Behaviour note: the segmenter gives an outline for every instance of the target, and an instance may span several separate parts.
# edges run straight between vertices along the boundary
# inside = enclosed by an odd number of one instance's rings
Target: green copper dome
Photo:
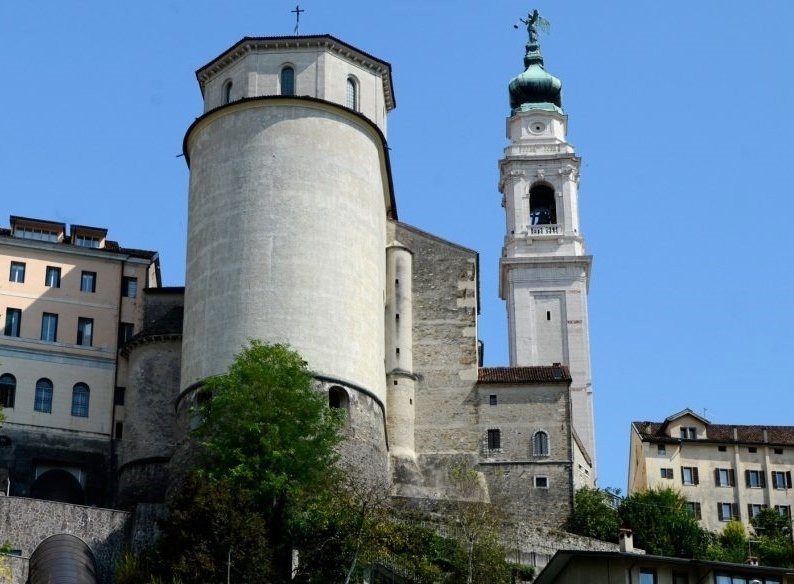
[[[558,78],[545,71],[543,57],[541,53],[536,30],[534,25],[538,17],[536,12],[526,22],[529,34],[529,41],[526,46],[526,52],[524,60],[525,71],[511,80],[509,84],[509,89],[511,112],[528,111],[534,109],[562,112],[561,105],[561,93],[562,83]]]

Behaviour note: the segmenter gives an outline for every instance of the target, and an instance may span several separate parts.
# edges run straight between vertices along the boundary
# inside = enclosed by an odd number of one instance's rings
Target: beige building
[[[49,489],[72,491],[74,501],[104,505],[109,499],[109,468],[110,442],[114,431],[122,431],[114,412],[114,402],[119,400],[118,345],[140,330],[142,321],[141,292],[146,286],[159,287],[159,261],[156,252],[123,248],[107,238],[107,229],[74,225],[67,231],[65,223],[11,216],[9,229],[0,229],[0,312],[4,326],[0,344],[0,394],[6,419],[3,430],[4,446],[0,451],[1,485],[16,495],[46,496]]]
[[[789,569],[727,563],[701,560],[646,555],[629,552],[579,551],[559,551],[534,580],[534,584],[726,584],[794,584],[794,571]]]
[[[794,467],[794,426],[757,426],[714,424],[688,408],[660,422],[642,421],[632,423],[628,494],[650,488],[669,487],[679,490],[689,503],[690,508],[705,529],[720,531],[729,520],[736,519],[749,526],[751,518],[765,508],[773,508],[791,520],[794,495],[792,488],[792,471]]]

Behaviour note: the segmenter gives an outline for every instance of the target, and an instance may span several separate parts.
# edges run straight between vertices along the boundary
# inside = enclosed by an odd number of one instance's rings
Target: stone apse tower
[[[346,458],[384,478],[388,464],[386,421],[387,395],[385,301],[387,274],[387,220],[396,218],[385,134],[387,113],[395,106],[389,65],[333,37],[324,36],[245,38],[196,72],[204,100],[204,112],[187,131],[183,149],[190,168],[187,258],[180,398],[177,405],[183,434],[192,389],[209,376],[225,372],[238,351],[252,338],[289,344],[305,358],[333,407],[344,407],[350,411]]]
[[[507,136],[510,141],[500,162],[500,189],[506,214],[506,232],[500,265],[500,295],[507,303],[510,365],[515,367],[561,363],[568,366],[572,377],[571,394],[574,435],[595,467],[595,450],[588,324],[587,297],[592,257],[587,254],[579,220],[578,191],[580,159],[566,139],[567,118],[562,109],[560,80],[545,71],[537,33],[538,15],[536,11],[526,20],[529,36],[524,59],[525,71],[510,81],[509,87],[511,114],[507,121]]]

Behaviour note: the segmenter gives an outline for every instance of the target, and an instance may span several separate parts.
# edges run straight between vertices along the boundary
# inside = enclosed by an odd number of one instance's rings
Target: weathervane
[[[298,35],[300,14],[306,11],[302,9],[300,9],[299,4],[296,4],[296,5],[295,9],[290,12],[297,14],[296,15],[296,24],[294,30],[294,32],[297,36],[297,33]]]
[[[548,33],[550,26],[550,22],[541,16],[539,14],[538,10],[536,9],[527,15],[527,20],[519,19],[520,22],[526,25],[529,37],[529,42],[530,44],[538,42],[538,26],[545,32]],[[514,28],[518,29],[518,24],[514,24]]]

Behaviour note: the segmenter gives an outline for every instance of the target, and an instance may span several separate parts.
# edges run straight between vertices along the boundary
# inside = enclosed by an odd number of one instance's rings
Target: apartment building
[[[157,252],[124,248],[109,239],[105,228],[66,224],[59,222],[11,216],[9,229],[0,229],[0,319],[4,326],[0,344],[0,399],[6,419],[0,438],[0,487],[13,495],[51,498],[89,504],[106,504],[110,496],[111,440],[116,427],[114,403],[123,399],[118,347],[142,328],[142,293],[143,288],[160,286],[159,261]]]
[[[728,521],[737,519],[749,527],[751,519],[764,508],[774,508],[791,521],[794,496],[792,489],[792,471],[794,467],[794,426],[765,426],[714,424],[688,408],[659,422],[647,421],[632,422],[631,433],[628,494],[650,488],[669,487],[679,490],[687,500],[691,512],[696,515],[704,528],[714,531],[721,530]]]

